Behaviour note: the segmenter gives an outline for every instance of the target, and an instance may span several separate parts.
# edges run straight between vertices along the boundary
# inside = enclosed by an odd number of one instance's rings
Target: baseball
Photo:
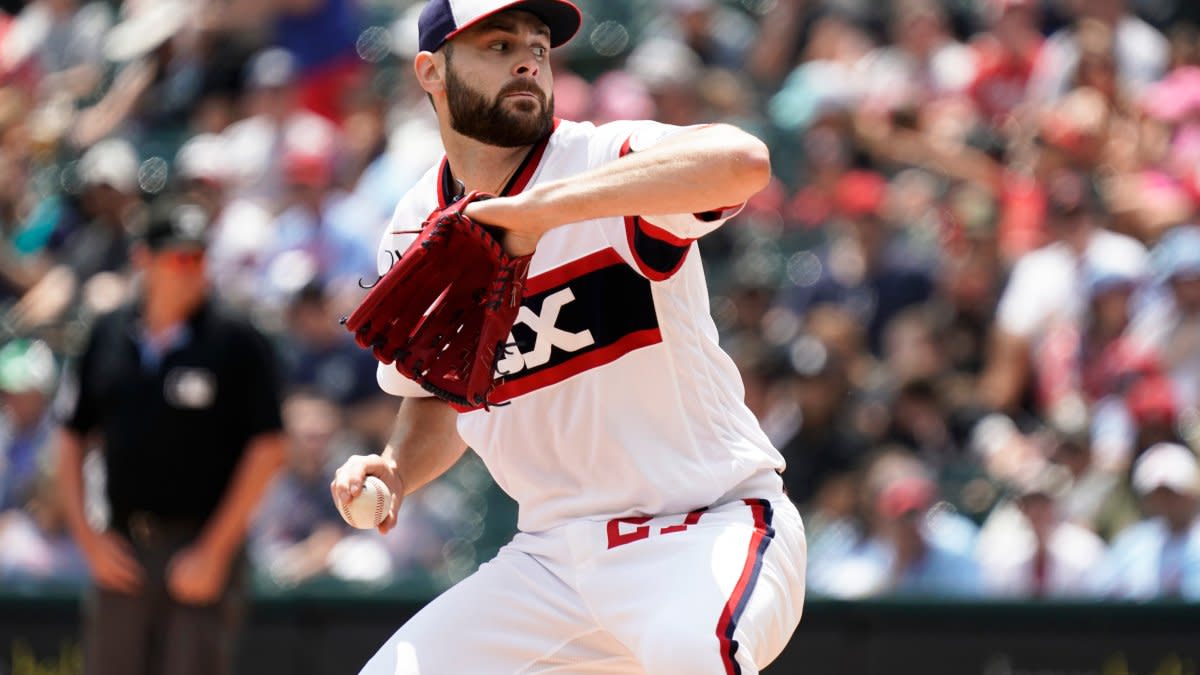
[[[367,476],[364,482],[362,490],[358,496],[340,505],[340,512],[343,518],[352,526],[359,529],[371,529],[377,527],[386,517],[390,511],[392,495],[382,480],[375,476]]]

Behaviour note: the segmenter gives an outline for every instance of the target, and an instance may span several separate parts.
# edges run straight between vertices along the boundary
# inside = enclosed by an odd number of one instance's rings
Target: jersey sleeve
[[[649,229],[680,240],[693,241],[716,229],[743,209],[744,203],[725,205],[697,213],[671,214],[643,214],[639,216],[643,223]],[[623,142],[619,152],[620,156],[642,151],[678,133],[699,127],[680,127],[653,122],[638,126]]]
[[[382,236],[377,254],[377,272],[380,277],[386,274],[412,242],[417,238],[420,225],[430,213],[420,213],[421,209],[414,195],[426,182],[422,180],[415,189],[399,202],[387,227]],[[380,388],[385,392],[400,397],[427,397],[431,395],[417,384],[404,376],[392,365],[379,363],[377,367],[376,378]]]
[[[636,267],[644,276],[656,282],[671,278],[682,266],[695,241],[714,230],[741,211],[744,203],[717,207],[704,212],[675,214],[640,214],[625,217],[625,238]],[[610,123],[598,129],[597,142],[593,144],[593,161],[606,162],[646,149],[674,135],[695,127],[681,127],[648,121]]]

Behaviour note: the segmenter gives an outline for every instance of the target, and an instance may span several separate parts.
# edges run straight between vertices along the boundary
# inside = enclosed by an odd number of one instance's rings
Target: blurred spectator
[[[917,305],[905,309],[894,317],[886,326],[883,338],[883,351],[884,367],[895,382],[902,386],[913,382],[934,380],[947,369],[944,353],[940,350],[936,334],[937,328],[936,318],[930,307]]]
[[[339,143],[337,132],[333,124],[303,107],[298,86],[299,65],[295,56],[283,48],[274,47],[256,53],[246,65],[244,76],[246,117],[226,128],[227,150],[226,161],[233,173],[234,197],[252,199],[272,210],[279,208],[286,195],[283,163],[285,154],[299,146],[328,153],[335,151]]]
[[[1170,223],[1176,225],[1186,221],[1194,209],[1199,192],[1197,165],[1200,160],[1200,64],[1181,66],[1170,73],[1162,80],[1149,87],[1140,102],[1148,118],[1145,123],[1149,127],[1143,143],[1145,153],[1151,156],[1169,176],[1180,182],[1182,194],[1172,204],[1182,216],[1181,221]],[[1159,230],[1149,230],[1148,234],[1155,238],[1162,236]]]
[[[77,587],[87,579],[88,571],[86,561],[70,533],[57,486],[47,466],[42,471],[35,479],[27,500],[22,507],[0,512],[0,583],[9,583],[28,590],[37,588],[36,584],[59,584]]]
[[[663,33],[680,40],[694,51],[705,66],[738,70],[743,62],[745,51],[753,41],[754,28],[747,21],[743,15],[725,6],[717,0],[665,0],[663,3],[668,24]]]
[[[287,297],[315,279],[334,289],[344,289],[362,281],[375,279],[377,245],[369,242],[383,222],[368,203],[334,186],[334,141],[316,126],[305,123],[291,128],[285,141],[281,169],[285,187],[282,209],[271,228],[273,235],[262,255],[260,266],[261,283],[258,298],[265,307],[282,306]]]
[[[287,466],[273,484],[256,516],[251,542],[251,552],[256,564],[278,584],[290,586],[329,572],[331,551],[351,530],[329,498],[329,476],[332,465],[351,453],[339,446],[338,431],[341,425],[340,413],[332,401],[313,394],[297,393],[285,402],[283,416],[289,449]],[[390,567],[375,570],[381,578],[390,574]]]
[[[364,80],[364,65],[356,52],[356,44],[361,30],[360,3],[355,0],[274,0],[271,4],[276,10],[274,30],[277,44],[296,57],[300,99],[304,107],[331,120],[341,121],[344,111],[340,106]]]
[[[974,77],[976,64],[969,49],[955,40],[949,30],[942,6],[937,0],[897,0],[891,4],[890,44],[874,49],[863,61],[868,80],[867,96],[874,104],[894,109],[911,110],[923,102],[942,96],[963,91]]]
[[[121,65],[111,86],[95,105],[82,109],[75,121],[70,140],[75,147],[86,148],[107,137],[120,135],[132,141],[142,156],[172,156],[182,141],[201,95],[203,67],[195,46],[194,33],[196,25],[193,19],[200,4],[181,0],[157,0],[153,2],[127,2],[123,4],[122,20],[107,33],[104,42],[104,57]]]
[[[233,197],[236,187],[236,169],[230,164],[231,141],[221,134],[197,134],[181,147],[175,162],[175,172],[179,191],[188,199],[201,206],[213,219],[213,235],[208,250],[208,266],[213,284],[227,301],[240,308],[249,309],[256,303],[261,287],[258,271],[264,251],[272,234],[271,228],[273,217],[266,204],[247,198]]]
[[[1171,229],[1155,247],[1151,259],[1151,268],[1161,286],[1162,292],[1153,297],[1137,318],[1133,329],[1134,338],[1150,357],[1156,359],[1173,384],[1173,398],[1178,409],[1188,410],[1200,405],[1200,226],[1191,225]]]
[[[978,566],[974,559],[975,529],[968,521],[942,508],[933,508],[937,502],[937,488],[919,462],[906,453],[884,453],[872,462],[864,480],[867,497],[867,519],[870,524],[870,535],[839,560],[829,562],[823,575],[810,576],[810,588],[814,593],[845,597],[887,594],[971,597],[983,592]]]
[[[110,295],[119,295],[123,280],[115,274],[123,270],[128,263],[129,231],[140,210],[137,179],[138,159],[132,146],[124,140],[113,138],[98,143],[88,150],[79,161],[76,169],[81,185],[78,209],[64,209],[57,222],[45,221],[44,226],[51,228],[39,253],[41,259],[34,265],[44,271],[35,285],[26,292],[14,309],[14,321],[23,326],[38,327],[59,320],[74,302],[89,296],[83,286],[91,282],[117,287]]]
[[[1200,521],[1197,516],[1200,499],[1200,473],[1195,455],[1190,449],[1178,444],[1160,444],[1147,449],[1133,468],[1133,486],[1143,502],[1146,519],[1122,532],[1113,543],[1098,579],[1098,590],[1106,596],[1121,599],[1146,600],[1158,597],[1176,597],[1192,600],[1200,599]]]
[[[1004,268],[996,229],[999,217],[999,203],[978,185],[961,184],[951,188],[946,197],[948,209],[944,214],[941,258],[933,307],[945,315],[937,333],[939,347],[948,367],[956,374],[969,377],[963,385],[970,388],[973,399],[976,386],[975,378],[982,371],[987,336],[1003,286]]]
[[[862,28],[834,13],[817,19],[811,31],[811,40],[806,44],[802,63],[793,70],[767,105],[767,111],[775,125],[782,130],[791,132],[806,129],[817,120],[845,110],[860,98],[865,87],[865,77],[861,65],[872,44]],[[768,42],[763,41],[757,46],[761,47]],[[780,8],[789,3],[779,3]]]
[[[918,378],[902,383],[893,400],[892,424],[887,435],[888,442],[910,449],[919,456],[924,464],[935,471],[957,462],[960,453],[956,440],[949,426],[950,421],[945,412],[947,407],[942,403],[932,380]]]
[[[48,345],[43,342],[20,339],[11,341],[0,350],[0,451],[0,511],[22,507],[31,498],[38,477],[45,472],[50,463],[48,448],[53,422],[50,400],[57,385],[57,369],[54,356]]]
[[[1133,312],[1133,297],[1145,277],[1145,259],[1140,257],[1089,260],[1081,272],[1085,304],[1082,315],[1076,319],[1060,318],[1050,325],[1033,365],[1038,406],[1051,425],[1060,429],[1077,429],[1090,424],[1092,429],[1094,460],[1104,468],[1122,472],[1128,465],[1136,442],[1136,431],[1122,396],[1142,364],[1137,348],[1128,333]]]
[[[1105,214],[1087,178],[1076,174],[1058,174],[1050,187],[1049,223],[1054,237],[1053,243],[1023,256],[1014,267],[997,310],[995,328],[989,352],[987,369],[981,392],[984,401],[995,409],[1014,412],[1020,407],[1034,374],[1034,366],[1046,345],[1047,334],[1054,325],[1065,322],[1078,328],[1083,320],[1085,306],[1081,300],[1087,297],[1079,271],[1081,264],[1099,268],[1135,269],[1145,260],[1145,249],[1135,240],[1103,229]]]
[[[798,338],[791,348],[787,364],[793,376],[783,378],[782,390],[794,406],[792,432],[778,442],[789,468],[783,475],[789,496],[799,504],[806,504],[813,500],[816,508],[822,508],[820,491],[826,481],[850,473],[868,452],[869,444],[855,428],[852,412],[850,384],[845,367],[823,342],[811,336]]]
[[[1160,77],[1168,66],[1168,45],[1164,36],[1151,26],[1129,12],[1126,0],[1074,0],[1071,5],[1079,20],[1089,19],[1112,32],[1112,54],[1120,84],[1136,92]],[[1070,88],[1069,83],[1084,67],[1084,45],[1080,44],[1080,22],[1052,34],[1040,53],[1029,93],[1035,102],[1044,102],[1059,97]]]
[[[371,439],[387,437],[394,414],[395,400],[379,390],[376,378],[377,361],[367,352],[357,347],[351,334],[344,330],[338,321],[341,314],[320,282],[311,282],[294,295],[287,308],[286,320],[287,330],[280,345],[288,387],[314,391],[337,404],[344,413],[351,428]],[[382,406],[387,410],[377,413],[386,417],[386,423],[375,422],[376,408]]]
[[[73,98],[83,98],[90,94],[99,83],[102,75],[103,57],[101,50],[104,35],[110,28],[113,20],[111,8],[105,2],[81,2],[77,0],[33,0],[27,3],[8,28],[0,53],[0,74],[7,78],[29,78],[48,90],[66,90]]]
[[[689,124],[702,117],[701,100],[697,85],[704,72],[704,65],[699,55],[688,45],[672,38],[655,36],[638,45],[627,59],[626,69],[643,83],[653,99],[658,121],[670,124]]]
[[[1077,524],[1094,532],[1106,541],[1111,541],[1116,534],[1136,521],[1140,515],[1135,497],[1122,478],[1128,470],[1119,472],[1100,468],[1094,459],[1091,436],[1085,432],[1056,434],[1052,441],[1048,457],[1054,466],[1065,469],[1070,479],[1057,496],[1056,505],[1063,520]]]
[[[989,28],[975,37],[971,44],[975,57],[975,74],[966,91],[983,116],[997,126],[1003,124],[1025,99],[1025,92],[1043,43],[1043,38],[1038,26],[1038,2],[1034,0],[986,0],[983,9]]]
[[[1105,544],[1095,533],[1064,518],[1060,500],[1071,476],[1062,467],[1050,467],[1017,486],[1014,503],[994,510],[981,531],[978,552],[984,583],[990,593],[1001,596],[1036,598],[1085,596],[1092,590],[1088,588],[1105,551]]]
[[[910,258],[883,218],[883,209],[887,186],[884,177],[869,172],[855,171],[846,174],[836,185],[834,204],[838,227],[836,236],[819,255],[820,271],[816,278],[805,277],[784,290],[781,300],[784,307],[801,317],[812,308],[825,303],[835,304],[848,311],[867,327],[867,340],[872,353],[881,353],[883,330],[891,318],[906,307],[929,299],[933,287],[929,270]]]

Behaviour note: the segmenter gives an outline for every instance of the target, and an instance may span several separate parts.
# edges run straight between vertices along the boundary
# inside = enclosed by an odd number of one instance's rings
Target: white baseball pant
[[[773,499],[745,499],[682,515],[570,523],[538,534],[521,533],[475,573],[430,603],[395,633],[363,668],[360,675],[414,675],[548,673],[649,673],[655,675],[754,675],[779,655],[799,622],[803,605],[806,546],[801,516],[786,496]]]

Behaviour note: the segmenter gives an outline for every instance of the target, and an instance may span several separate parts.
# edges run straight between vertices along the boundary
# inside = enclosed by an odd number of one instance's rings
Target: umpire
[[[246,597],[243,545],[249,521],[272,476],[286,461],[280,414],[280,394],[273,354],[266,340],[247,321],[230,315],[211,298],[205,268],[207,217],[198,206],[161,204],[152,209],[146,232],[133,244],[132,261],[142,280],[132,303],[98,319],[74,370],[78,391],[59,433],[59,479],[71,531],[87,558],[94,582],[84,601],[85,675],[210,675],[231,672],[234,643]],[[94,531],[85,515],[82,464],[87,450],[102,448],[111,516],[107,530]]]

